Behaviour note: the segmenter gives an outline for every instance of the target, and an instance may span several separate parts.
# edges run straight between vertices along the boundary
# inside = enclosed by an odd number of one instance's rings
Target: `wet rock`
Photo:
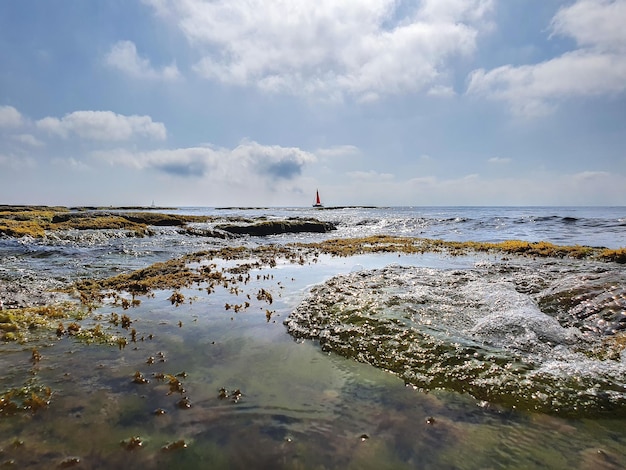
[[[445,389],[471,394],[478,399],[510,407],[577,416],[606,412],[624,412],[626,403],[626,372],[619,361],[606,359],[602,352],[603,337],[562,323],[539,307],[534,296],[515,290],[517,276],[534,272],[536,266],[510,274],[480,269],[447,271],[429,268],[390,266],[386,268],[337,276],[314,288],[284,322],[290,334],[297,338],[317,339],[322,349],[396,373],[407,383],[426,390]],[[593,308],[600,310],[623,311],[623,297],[619,282],[613,282],[614,287],[593,298]],[[574,308],[561,309],[563,302],[558,302],[560,312],[576,319]],[[549,283],[554,273],[541,271]],[[622,275],[612,272],[611,280],[615,281]]]
[[[233,233],[229,233],[221,230],[208,229],[204,229],[193,227],[186,227],[179,230],[179,233],[192,236],[204,237],[213,238],[224,239],[231,238],[235,235]]]
[[[288,219],[290,220],[270,221],[264,221],[251,224],[226,224],[218,225],[216,228],[232,234],[260,236],[265,236],[286,233],[299,233],[303,232],[326,233],[336,229],[336,226],[330,222],[325,222],[314,219]]]
[[[4,280],[0,279],[0,310],[41,306],[51,304],[60,300],[63,296],[56,292],[49,291],[45,281],[31,280],[26,279],[20,280]]]
[[[540,294],[538,302],[542,310],[554,316],[563,325],[569,327],[575,327],[586,333],[591,333],[611,335],[626,328],[626,277],[623,273],[617,276],[614,272],[588,274],[584,276],[576,275],[570,275],[566,276]]]

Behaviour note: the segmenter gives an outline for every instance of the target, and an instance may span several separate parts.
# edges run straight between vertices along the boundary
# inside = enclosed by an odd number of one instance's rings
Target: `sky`
[[[0,204],[211,206],[310,206],[318,189],[325,205],[429,206],[506,205],[626,205],[626,0],[68,0],[0,0]]]

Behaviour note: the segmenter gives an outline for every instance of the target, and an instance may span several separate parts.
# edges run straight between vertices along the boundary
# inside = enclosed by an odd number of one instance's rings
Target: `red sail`
[[[323,207],[321,203],[320,197],[319,195],[319,191],[316,191],[316,201],[314,205],[313,203],[313,207]]]

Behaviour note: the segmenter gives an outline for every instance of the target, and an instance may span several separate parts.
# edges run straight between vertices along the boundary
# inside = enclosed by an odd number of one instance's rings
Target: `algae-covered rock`
[[[183,216],[159,213],[152,213],[143,212],[139,213],[135,213],[121,214],[121,216],[130,221],[141,224],[157,226],[184,226],[190,221],[197,221],[191,216]],[[202,217],[200,221],[205,221]]]
[[[506,407],[575,416],[592,415],[596,413],[623,413],[626,409],[626,371],[622,364],[623,340],[620,329],[624,303],[621,274],[616,270],[607,274],[581,292],[577,289],[572,293],[562,285],[564,275],[536,266],[525,269],[520,267],[509,277],[499,269],[484,268],[455,270],[395,266],[337,276],[314,288],[284,322],[292,337],[316,339],[324,351],[333,352],[395,373],[407,383],[425,390],[445,389],[469,394],[479,399]],[[532,275],[536,269],[542,269],[541,274],[554,288],[547,288],[550,310],[546,306],[546,294],[541,294],[539,304],[531,293],[516,291],[518,277]],[[583,276],[573,272],[565,286],[585,285]],[[607,341],[606,334],[615,335],[615,340]],[[614,285],[609,292],[602,291],[608,285]],[[613,328],[605,329],[612,322]]]

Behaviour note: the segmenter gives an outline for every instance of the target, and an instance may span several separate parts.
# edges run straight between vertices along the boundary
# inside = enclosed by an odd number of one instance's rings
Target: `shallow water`
[[[322,255],[304,266],[281,261],[274,267],[251,272],[251,280],[236,292],[219,287],[209,295],[204,287],[182,290],[186,302],[176,307],[169,301],[171,291],[157,291],[129,310],[107,302],[92,313],[109,331],[129,339],[126,347],[86,344],[48,332],[34,330],[30,344],[0,343],[0,367],[3,387],[51,388],[50,406],[33,413],[0,414],[0,463],[21,468],[324,468],[541,468],[609,469],[626,468],[624,412],[625,357],[606,342],[622,331],[626,314],[625,276],[620,265],[556,259],[533,260],[487,256],[403,255],[387,254],[334,258]],[[315,216],[338,224],[337,232],[223,240],[184,236],[171,228],[157,228],[155,237],[129,238],[122,233],[67,232],[44,240],[0,240],[0,278],[44,291],[85,277],[107,277],[188,253],[221,246],[254,245],[382,233],[487,241],[516,238],[617,247],[624,246],[623,208],[598,210],[423,208],[310,210],[306,209],[221,210],[192,208],[185,212],[254,218]],[[380,319],[383,328],[402,327],[387,338],[374,329],[365,332],[361,320]],[[320,322],[316,336],[300,319],[316,311],[333,327]],[[133,322],[128,330],[105,321],[112,312],[128,315]],[[394,369],[419,355],[428,368]],[[255,297],[261,287],[272,293],[273,303]],[[251,305],[236,313],[232,306],[248,300]],[[42,356],[38,363],[31,360],[34,346]],[[134,383],[137,371],[148,383]],[[130,328],[136,329],[136,342],[131,341]],[[340,310],[353,315],[340,319]]]
[[[47,468],[58,465],[93,468],[118,466],[153,468],[409,468],[592,468],[623,468],[626,464],[624,418],[605,416],[566,418],[558,415],[525,411],[444,389],[422,391],[389,372],[324,351],[316,340],[295,340],[287,334],[282,323],[306,296],[309,288],[341,272],[348,277],[366,275],[393,262],[404,266],[435,265],[441,270],[461,271],[475,265],[476,260],[426,256],[386,256],[340,259],[322,257],[315,265],[282,265],[256,273],[273,277],[253,281],[237,296],[221,288],[209,296],[204,290],[192,289],[182,291],[189,301],[175,308],[168,300],[170,292],[157,292],[154,298],[143,298],[139,306],[127,311],[138,339],[124,348],[79,344],[70,339],[42,338],[37,346],[43,357],[36,365],[30,362],[30,349],[8,344],[15,351],[2,358],[15,366],[3,374],[4,380],[33,380],[53,388],[51,406],[36,413],[0,417],[0,460],[26,468]],[[235,303],[247,292],[252,294],[262,287],[275,293],[272,305],[253,299],[249,309],[236,313],[223,307],[226,302]],[[159,380],[154,374],[181,374],[179,379],[185,391],[172,391],[166,380]],[[139,436],[143,446],[128,451],[129,438]],[[105,305],[97,313],[122,312],[118,306]],[[150,383],[132,383],[136,372],[140,372]],[[169,443],[173,448],[182,438],[187,448],[163,450]],[[186,396],[192,407],[180,408],[179,403]],[[390,271],[414,269],[395,266]],[[269,322],[265,312],[272,310]]]

